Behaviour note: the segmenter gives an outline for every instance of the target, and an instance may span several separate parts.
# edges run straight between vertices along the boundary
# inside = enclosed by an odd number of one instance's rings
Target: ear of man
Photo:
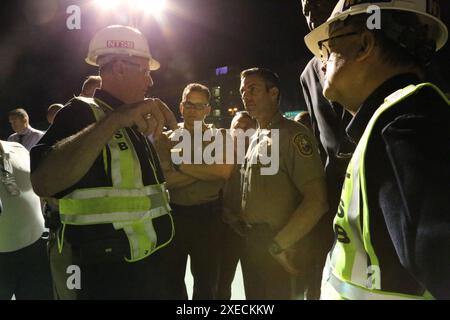
[[[371,57],[374,53],[376,49],[376,40],[375,36],[372,32],[366,31],[361,34],[359,41],[360,43],[360,48],[357,54],[356,59],[358,61],[362,61],[366,60]]]
[[[269,89],[269,93],[271,97],[272,97],[274,101],[278,101],[279,89],[275,87],[273,87]]]
[[[208,116],[211,112],[211,106],[207,106],[209,107],[206,107],[206,116]]]

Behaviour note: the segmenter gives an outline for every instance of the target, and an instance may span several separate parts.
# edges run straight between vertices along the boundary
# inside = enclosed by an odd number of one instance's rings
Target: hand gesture
[[[272,255],[283,267],[287,272],[293,275],[298,275],[301,271],[295,267],[293,262],[296,252],[294,249],[286,249],[281,252],[277,254],[272,254]]]
[[[172,111],[159,99],[149,98],[136,103],[124,105],[116,109],[113,114],[117,119],[120,128],[127,127],[133,127],[146,136],[151,135],[156,139],[158,139],[163,130],[164,126],[167,126],[172,129],[177,127],[176,119]]]

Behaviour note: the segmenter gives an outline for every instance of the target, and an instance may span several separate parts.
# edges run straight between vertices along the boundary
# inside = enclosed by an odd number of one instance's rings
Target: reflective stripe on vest
[[[411,85],[392,94],[386,98],[384,103],[379,107],[370,120],[357,146],[347,169],[339,206],[337,214],[334,220],[334,227],[336,238],[335,244],[329,253],[323,274],[321,295],[321,299],[337,299],[423,299],[432,298],[428,291],[422,296],[407,295],[400,293],[382,291],[381,285],[382,272],[378,259],[371,241],[369,212],[364,161],[368,142],[376,122],[385,111],[425,87],[432,87],[448,104],[449,102],[441,91],[431,83],[424,83],[416,86]]]
[[[166,197],[167,191],[163,185],[152,185],[137,189],[94,188],[88,189],[78,189],[60,200],[59,206],[62,213],[61,219],[64,223],[77,225],[96,224],[141,219],[151,216],[155,218],[168,213],[171,210]]]
[[[157,235],[153,227],[152,219],[168,214],[171,220],[168,193],[164,184],[159,184],[147,186],[143,185],[140,163],[132,143],[125,129],[117,131],[107,145],[111,154],[111,162],[110,167],[113,186],[93,188],[78,189],[60,199],[59,204],[61,220],[62,224],[86,225],[112,223],[116,230],[123,229],[129,239],[131,258],[124,258],[130,262],[141,260],[169,243],[174,233],[172,220],[172,236],[167,242],[156,247],[157,241]],[[97,121],[105,116],[105,112],[99,105],[106,109],[112,109],[100,100],[78,97],[81,101],[88,103]],[[105,145],[103,155],[105,168],[107,172],[107,149]],[[149,161],[157,181],[158,179],[154,165]]]
[[[417,296],[398,293],[385,292],[377,289],[370,289],[353,284],[347,281],[342,280],[332,273],[327,275],[327,281],[322,284],[321,299],[346,300],[421,300],[432,299],[432,296],[428,294],[424,296]]]

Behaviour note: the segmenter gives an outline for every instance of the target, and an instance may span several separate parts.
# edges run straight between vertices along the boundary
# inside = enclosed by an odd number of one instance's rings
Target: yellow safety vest
[[[401,101],[414,94],[423,88],[431,87],[450,105],[449,101],[437,87],[430,83],[423,83],[416,86],[412,85],[397,91],[385,99],[384,103],[379,107],[369,122],[359,142],[347,169],[346,176],[341,195],[340,204],[334,222],[335,233],[337,238],[334,246],[328,255],[322,278],[321,299],[340,299],[377,300],[434,299],[427,291],[421,296],[385,291],[381,286],[381,280],[382,272],[377,255],[372,244],[369,225],[370,220],[365,169],[365,158],[368,142],[376,122],[383,113]]]
[[[101,187],[77,189],[59,200],[59,211],[64,234],[65,225],[88,225],[112,223],[116,230],[123,229],[128,238],[130,246],[130,258],[124,257],[126,261],[131,262],[138,261],[147,257],[159,249],[165,246],[173,239],[174,229],[167,191],[164,183],[143,186],[142,174],[139,160],[132,143],[125,129],[119,129],[107,144],[111,155],[110,167],[113,185],[109,187]],[[152,219],[168,214],[172,222],[172,234],[168,241],[157,246],[157,235],[153,226]],[[113,110],[110,106],[98,99],[75,97],[77,99],[89,104],[97,121],[104,117],[107,110]],[[103,156],[106,171],[108,167],[106,145],[103,149]],[[152,167],[155,179],[158,181],[156,170],[153,163],[148,161]],[[60,243],[60,253],[62,249],[62,243]]]

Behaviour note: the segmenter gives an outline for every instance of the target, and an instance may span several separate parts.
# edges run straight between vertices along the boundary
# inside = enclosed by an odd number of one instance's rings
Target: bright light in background
[[[136,6],[137,8],[155,16],[159,16],[165,9],[167,4],[167,0],[136,0]]]
[[[118,7],[120,1],[118,0],[95,0],[95,4],[99,7],[106,10],[112,10]]]
[[[135,27],[140,27],[141,23],[145,21],[147,17],[151,16],[159,23],[163,24],[165,15],[163,13],[167,10],[169,10],[169,5],[167,0],[93,0],[93,4],[101,11],[103,11],[109,15],[112,13],[118,15],[125,16],[127,21],[124,23]]]

